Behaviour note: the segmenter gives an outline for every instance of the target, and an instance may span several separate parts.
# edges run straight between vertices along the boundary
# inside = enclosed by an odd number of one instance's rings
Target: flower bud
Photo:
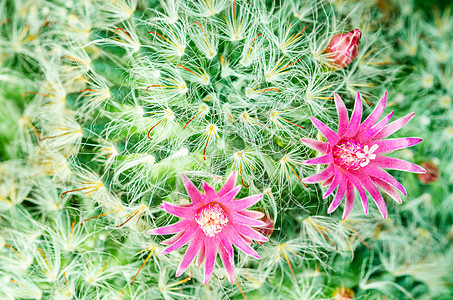
[[[354,291],[348,288],[342,287],[340,287],[336,289],[333,294],[333,299],[336,300],[349,300],[354,299]]]
[[[272,234],[274,230],[274,223],[271,216],[266,214],[259,220],[265,222],[266,224],[265,226],[256,228],[256,230],[262,234],[266,237],[269,238]],[[256,243],[259,245],[265,244],[262,242],[257,241]]]
[[[337,69],[341,69],[351,64],[353,60],[357,57],[359,51],[359,47],[361,36],[361,31],[358,29],[354,29],[349,32],[341,34],[337,34],[332,37],[328,45],[324,51],[328,54],[328,63],[333,67]]]
[[[426,171],[426,173],[418,174],[417,174],[420,181],[424,183],[431,183],[437,181],[439,176],[439,170],[437,166],[432,162],[422,162],[421,165]]]

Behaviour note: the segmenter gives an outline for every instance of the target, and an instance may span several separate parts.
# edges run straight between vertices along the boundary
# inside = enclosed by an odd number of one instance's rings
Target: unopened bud
[[[426,171],[426,173],[420,174],[418,174],[418,179],[424,183],[431,183],[437,181],[439,176],[439,170],[437,166],[432,162],[422,162],[421,165]]]
[[[337,69],[341,69],[351,64],[353,60],[357,57],[359,51],[359,47],[361,36],[361,31],[358,29],[354,29],[349,32],[341,34],[337,34],[332,37],[327,48],[323,51],[328,54],[328,63],[333,67]]]
[[[269,238],[272,234],[274,230],[274,223],[270,215],[265,214],[260,220],[261,221],[265,222],[266,224],[265,226],[256,228],[256,230],[262,234],[267,238]],[[259,245],[265,244],[262,242],[257,241],[256,243]]]

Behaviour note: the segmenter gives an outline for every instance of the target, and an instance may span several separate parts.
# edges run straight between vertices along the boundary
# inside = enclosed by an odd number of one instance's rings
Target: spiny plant
[[[410,14],[405,9],[394,24],[371,3],[294,1],[237,1],[231,0],[139,1],[131,0],[66,2],[2,0],[0,4],[0,83],[0,104],[5,104],[8,123],[3,123],[1,156],[11,159],[0,164],[1,211],[0,252],[3,298],[112,299],[236,298],[265,299],[281,297],[313,299],[353,295],[369,297],[417,294],[408,282],[389,283],[388,273],[399,277],[404,258],[395,255],[392,247],[403,248],[419,237],[402,225],[405,219],[390,206],[388,220],[383,222],[374,206],[367,217],[355,208],[344,221],[340,214],[326,215],[327,203],[318,196],[321,188],[307,189],[300,180],[315,171],[301,163],[318,154],[301,145],[300,138],[321,137],[310,124],[309,117],[314,115],[329,125],[335,124],[333,92],[341,94],[349,109],[359,89],[366,105],[372,106],[402,68],[390,63],[404,55],[398,47],[393,56],[388,53],[396,31],[383,32],[375,20],[379,18],[393,29]],[[239,199],[262,193],[264,198],[252,208],[268,226],[257,230],[270,240],[256,248],[261,260],[250,259],[239,251],[234,255],[235,277],[216,265],[208,284],[203,286],[203,271],[191,265],[181,278],[174,277],[183,258],[181,250],[162,256],[161,239],[146,234],[147,230],[174,223],[176,219],[165,214],[159,207],[163,201],[177,205],[187,205],[189,196],[182,183],[181,173],[187,175],[198,188],[202,179],[218,189],[234,170],[242,187]],[[329,43],[334,35],[346,33],[358,28],[361,34],[359,50],[346,67],[333,64]],[[436,281],[424,273],[416,279],[430,284]],[[437,260],[447,257],[447,252],[432,252]],[[422,256],[414,255],[414,265],[422,264]],[[389,242],[396,236],[404,236],[394,245]],[[439,239],[433,236],[429,238],[433,248]],[[428,286],[421,294],[430,292],[435,286]],[[378,272],[376,265],[389,272]],[[168,245],[177,240],[162,241]],[[414,252],[421,251],[420,242]]]

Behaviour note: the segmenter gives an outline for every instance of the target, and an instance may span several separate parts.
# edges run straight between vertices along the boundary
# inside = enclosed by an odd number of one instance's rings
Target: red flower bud
[[[432,162],[422,162],[421,165],[426,171],[426,173],[421,174],[417,174],[420,181],[422,181],[424,183],[431,183],[437,181],[439,176],[439,170],[437,166]]]
[[[336,289],[333,294],[333,299],[336,300],[350,300],[354,299],[354,291],[348,288],[342,287],[340,287]]]
[[[269,238],[272,234],[274,230],[274,223],[271,217],[271,216],[265,214],[260,220],[266,223],[266,225],[262,227],[259,227],[255,228],[255,229],[266,237]],[[257,241],[256,243],[259,245],[265,244],[262,242]]]
[[[351,64],[353,60],[357,57],[359,51],[359,47],[361,36],[361,31],[358,29],[354,29],[349,32],[341,34],[337,34],[332,37],[327,48],[323,51],[328,54],[328,63],[333,67],[337,69],[341,69]]]

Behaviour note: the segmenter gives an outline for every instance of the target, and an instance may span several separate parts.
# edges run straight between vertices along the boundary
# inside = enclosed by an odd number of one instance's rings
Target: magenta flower
[[[341,69],[349,65],[357,56],[359,51],[359,47],[361,36],[361,31],[358,29],[354,29],[349,32],[341,34],[337,34],[332,37],[329,43],[324,52],[328,53],[328,61],[334,68]]]
[[[384,219],[388,216],[385,202],[377,186],[400,204],[401,200],[397,190],[406,196],[406,192],[402,184],[382,169],[390,169],[418,173],[426,172],[422,167],[400,159],[383,156],[384,154],[421,143],[421,139],[413,137],[405,138],[384,139],[406,125],[413,117],[414,113],[409,114],[388,124],[393,114],[393,111],[378,122],[384,110],[387,99],[387,92],[382,98],[367,119],[362,124],[362,105],[360,94],[358,92],[351,118],[348,121],[348,113],[342,99],[336,94],[334,95],[339,121],[337,133],[316,118],[311,117],[312,124],[326,137],[327,142],[310,139],[300,139],[306,145],[323,153],[325,155],[303,162],[307,164],[328,164],[327,168],[319,173],[304,179],[304,183],[315,183],[325,181],[324,184],[329,186],[322,199],[327,197],[337,189],[336,194],[333,201],[328,209],[328,213],[332,213],[340,204],[346,194],[346,201],[343,216],[344,220],[352,210],[354,199],[354,188],[358,190],[366,215],[368,211],[368,203],[365,190],[371,195]]]
[[[263,213],[245,209],[256,203],[262,198],[262,194],[250,196],[240,200],[234,199],[240,190],[241,186],[234,187],[236,182],[237,172],[233,172],[227,179],[224,186],[217,192],[204,181],[202,186],[206,194],[202,194],[186,176],[182,175],[185,187],[192,201],[191,205],[177,206],[164,202],[161,207],[167,212],[183,219],[171,225],[148,231],[148,233],[156,235],[178,234],[162,243],[170,246],[160,253],[162,255],[176,250],[189,243],[187,250],[176,272],[176,276],[180,276],[189,266],[197,254],[197,263],[198,267],[205,261],[204,285],[208,282],[212,274],[218,249],[230,283],[234,283],[234,265],[232,244],[245,253],[256,258],[260,258],[256,252],[249,244],[254,240],[264,242],[269,241],[266,237],[250,227],[257,227],[266,226],[264,222],[257,220],[263,217]]]

